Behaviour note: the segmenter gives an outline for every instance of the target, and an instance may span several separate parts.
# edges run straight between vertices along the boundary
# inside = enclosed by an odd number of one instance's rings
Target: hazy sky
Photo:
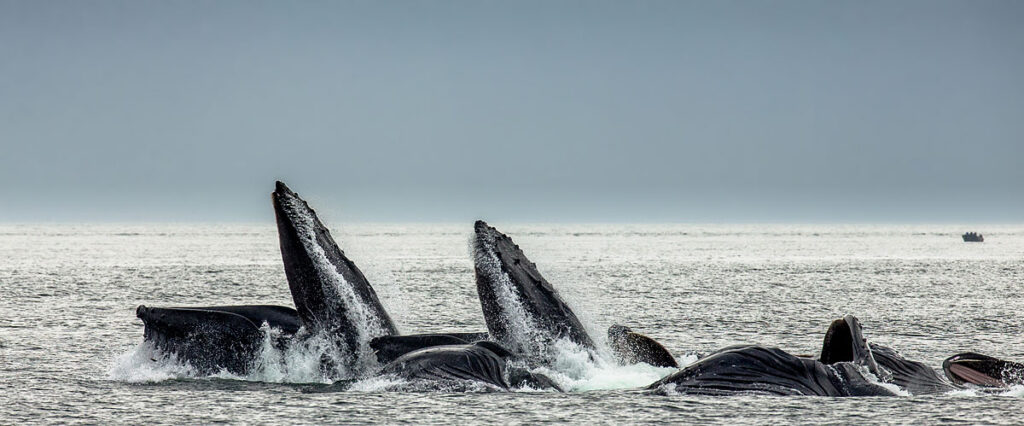
[[[275,179],[282,179],[329,216],[343,220],[642,221],[696,222],[803,221],[848,222],[879,221],[1024,222],[1024,1],[515,1],[309,2],[201,1],[0,1],[0,221],[271,221],[269,194]]]

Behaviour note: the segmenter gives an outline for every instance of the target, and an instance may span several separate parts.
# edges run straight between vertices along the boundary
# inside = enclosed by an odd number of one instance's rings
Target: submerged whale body
[[[383,367],[381,374],[398,377],[407,381],[403,387],[419,390],[468,390],[474,388],[495,391],[507,391],[513,388],[529,388],[539,390],[552,390],[561,391],[560,387],[549,378],[541,374],[535,374],[521,367],[510,365],[515,356],[499,344],[491,341],[479,341],[469,344],[439,345],[426,347],[403,354]]]
[[[476,221],[474,229],[473,251],[477,289],[486,324],[491,338],[517,353],[530,358],[540,359],[549,357],[552,344],[559,339],[566,339],[586,349],[595,350],[595,344],[580,321],[551,284],[544,279],[534,264],[508,236],[487,225],[484,221]]]

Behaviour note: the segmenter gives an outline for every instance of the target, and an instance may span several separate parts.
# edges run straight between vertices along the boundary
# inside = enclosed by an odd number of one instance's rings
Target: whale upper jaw
[[[334,240],[329,231],[309,205],[282,182],[277,181],[272,197],[275,213],[284,268],[295,306],[303,323],[307,328],[343,332],[350,339],[358,325],[356,316],[361,316],[376,335],[397,335],[397,329],[380,302],[374,290],[358,267],[347,257]]]
[[[261,328],[265,325],[280,331],[270,336],[270,341],[275,347],[284,348],[301,326],[296,311],[287,307],[267,305],[248,305],[189,307],[149,307],[141,304],[136,310],[136,315],[144,324],[144,339],[164,353],[172,353],[197,371],[208,375],[223,370],[242,375],[248,374],[263,345],[267,342]]]

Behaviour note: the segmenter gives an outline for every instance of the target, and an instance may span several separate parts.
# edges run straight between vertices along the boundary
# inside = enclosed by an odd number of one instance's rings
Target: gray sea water
[[[320,382],[300,371],[265,370],[248,377],[197,377],[181,365],[154,361],[142,343],[142,323],[133,315],[136,305],[167,306],[243,304],[292,304],[279,254],[275,227],[271,223],[251,225],[2,225],[0,235],[0,422],[167,423],[249,422],[278,423],[529,423],[552,422],[597,423],[683,422],[750,423],[928,423],[949,422],[1011,424],[1024,423],[1024,387],[996,395],[963,390],[944,395],[879,398],[651,396],[635,390],[670,372],[643,366],[618,366],[564,359],[569,393],[526,392],[506,393],[386,392],[369,379],[350,389]],[[513,238],[559,290],[595,336],[604,336],[607,326],[620,322],[661,341],[682,361],[733,343],[776,345],[797,354],[816,354],[829,321],[846,313],[859,316],[870,339],[937,368],[948,355],[969,350],[1024,362],[1024,224],[976,227],[961,225],[531,225],[492,223]],[[403,333],[485,330],[476,293],[468,244],[472,226],[468,224],[343,224],[332,229],[337,241],[368,277]],[[985,233],[986,243],[963,243],[958,235],[970,229]]]

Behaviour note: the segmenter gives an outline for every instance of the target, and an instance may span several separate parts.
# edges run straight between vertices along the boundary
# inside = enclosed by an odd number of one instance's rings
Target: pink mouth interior
[[[966,382],[981,386],[987,386],[998,387],[1005,386],[1002,380],[994,378],[981,372],[966,366],[959,364],[952,364],[949,368],[952,373]]]

